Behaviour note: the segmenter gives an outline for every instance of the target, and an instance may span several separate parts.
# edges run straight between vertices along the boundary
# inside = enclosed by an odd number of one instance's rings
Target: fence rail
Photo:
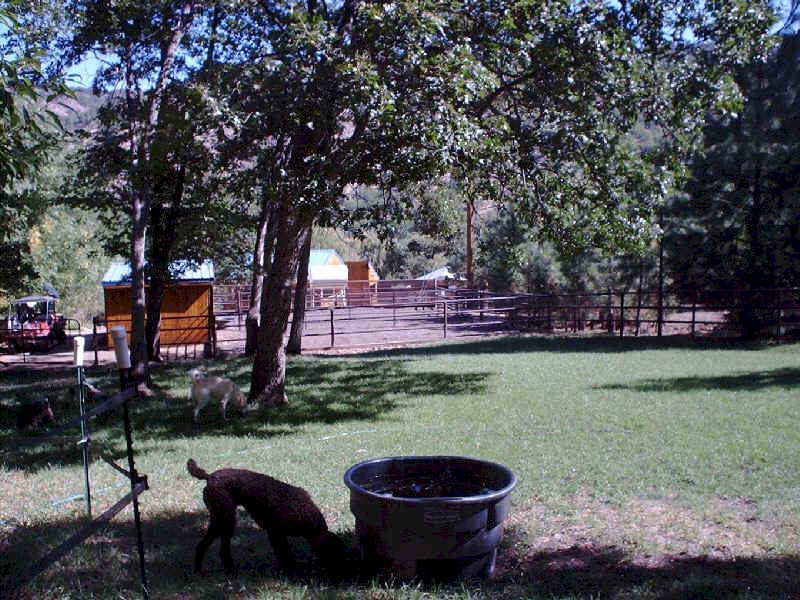
[[[125,470],[106,457],[102,458],[130,480],[131,491],[100,515],[92,519],[78,531],[34,562],[23,566],[7,580],[0,582],[0,597],[4,597],[17,589],[26,585],[37,576],[64,557],[98,531],[129,504],[133,504],[139,556],[143,598],[147,600],[149,596],[144,561],[144,549],[138,507],[138,496],[148,489],[147,476],[138,474],[134,465],[131,424],[128,405],[129,401],[137,397],[139,393],[132,387],[127,387],[101,404],[40,436],[29,438],[20,438],[28,444],[38,444],[45,443],[50,439],[58,439],[58,435],[77,426],[81,426],[81,435],[84,436],[84,428],[93,417],[110,412],[121,406],[123,407],[123,421],[129,470]],[[91,494],[87,477],[86,499],[88,503]],[[79,445],[90,442],[88,437],[83,437]]]
[[[369,290],[348,288],[338,301],[320,304],[319,299],[307,304],[302,346],[307,351],[386,344],[422,342],[509,332],[527,332],[630,336],[671,335],[734,337],[743,335],[743,315],[748,309],[757,323],[759,335],[779,339],[800,334],[800,288],[752,290],[669,290],[661,294],[651,290],[608,290],[601,292],[539,293],[505,295],[474,289],[446,287],[413,281],[389,281],[373,285]],[[245,346],[246,299],[249,303],[249,290],[244,286],[219,286],[215,289],[214,318],[209,320],[208,343],[176,342],[162,345],[162,359],[195,358],[223,351],[240,351]],[[190,327],[183,317],[164,317],[164,328],[168,332],[184,331],[184,339],[207,328],[204,322]]]

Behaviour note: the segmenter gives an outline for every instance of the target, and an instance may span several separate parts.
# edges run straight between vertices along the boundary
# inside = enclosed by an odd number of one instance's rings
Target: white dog
[[[220,402],[223,420],[227,420],[226,410],[229,403],[237,410],[241,412],[246,407],[246,397],[232,380],[217,376],[207,376],[200,369],[194,368],[188,374],[191,380],[190,399],[195,404],[193,419],[196,424],[200,410],[208,404],[215,401]]]

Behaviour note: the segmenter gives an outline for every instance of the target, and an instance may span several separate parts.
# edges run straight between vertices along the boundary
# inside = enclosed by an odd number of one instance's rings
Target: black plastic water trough
[[[497,548],[503,537],[504,523],[509,511],[511,493],[518,480],[511,470],[499,464],[473,458],[446,456],[377,458],[357,464],[345,472],[344,481],[350,490],[350,506],[356,520],[356,533],[360,543],[363,559],[369,568],[389,570],[403,578],[455,579],[477,577],[490,578],[494,571]]]

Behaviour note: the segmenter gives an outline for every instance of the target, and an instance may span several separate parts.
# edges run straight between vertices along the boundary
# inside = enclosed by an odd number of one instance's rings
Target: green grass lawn
[[[141,501],[152,598],[540,598],[544,599],[591,598],[797,598],[800,588],[800,346],[700,345],[678,340],[506,338],[352,356],[299,358],[289,362],[289,407],[255,412],[222,424],[217,406],[204,409],[199,426],[192,426],[186,371],[197,363],[169,364],[155,368],[156,398],[134,408],[136,466],[151,484]],[[296,544],[296,554],[310,561],[297,575],[278,572],[267,538],[242,511],[232,553],[240,574],[230,582],[223,576],[216,543],[206,557],[206,577],[191,574],[192,555],[207,522],[201,483],[186,474],[185,461],[192,456],[206,471],[225,466],[254,469],[307,488],[325,514],[331,528],[355,546],[343,472],[352,464],[369,458],[415,454],[465,455],[497,461],[513,469],[519,478],[494,581],[451,585],[352,579],[337,583],[322,577],[302,540]],[[0,375],[0,581],[75,531],[84,522],[83,471],[75,441],[29,447],[16,444],[13,417],[18,401],[48,394],[63,422],[77,410],[65,391],[71,380],[28,374]],[[109,526],[17,594],[21,598],[138,598],[138,567],[131,510],[125,510]],[[90,467],[96,514],[126,493],[125,479],[97,458]],[[125,460],[121,425],[109,420],[91,425],[94,450]],[[204,364],[209,372],[231,375],[246,391],[250,373],[245,359]],[[94,381],[113,389],[114,374],[95,373]]]

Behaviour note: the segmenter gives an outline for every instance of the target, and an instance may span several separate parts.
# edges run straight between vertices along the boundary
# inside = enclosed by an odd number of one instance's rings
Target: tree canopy
[[[789,287],[800,285],[800,142],[800,35],[785,36],[775,53],[765,59],[756,60],[738,70],[736,76],[744,95],[744,102],[740,111],[709,114],[705,128],[704,147],[691,164],[691,179],[684,195],[676,202],[674,218],[676,228],[669,232],[674,279],[679,286],[697,288],[710,286],[723,289]]]
[[[19,22],[11,9],[16,3],[0,6],[0,30],[4,31],[0,48],[0,224],[0,289],[15,293],[36,275],[25,234],[44,212],[44,203],[37,195],[35,187],[26,182],[48,158],[48,153],[55,145],[60,124],[58,118],[43,106],[42,100],[49,102],[68,91],[58,81],[54,82],[46,89],[39,86],[42,68],[38,49],[29,47],[21,36]]]
[[[436,207],[437,203],[413,204],[408,190],[426,182],[456,190],[470,203],[491,202],[506,209],[518,229],[564,248],[642,248],[659,230],[652,217],[685,175],[685,161],[698,146],[706,113],[733,114],[742,105],[735,75],[746,65],[768,55],[775,16],[768,0],[707,2],[695,0],[597,2],[592,0],[397,0],[393,2],[199,1],[68,0],[62,13],[66,28],[55,38],[62,64],[99,50],[110,59],[98,69],[95,88],[119,88],[124,96],[115,106],[114,151],[97,159],[114,163],[111,192],[130,203],[131,258],[134,276],[134,347],[145,344],[144,267],[148,236],[157,230],[160,195],[170,196],[193,168],[198,194],[218,184],[233,198],[249,199],[224,210],[243,214],[275,234],[265,248],[261,316],[251,381],[251,397],[271,404],[284,401],[285,359],[283,340],[292,301],[291,289],[302,251],[314,225],[384,223],[412,207]],[[379,190],[378,201],[354,205],[344,200],[359,185]],[[633,142],[636,127],[657,131],[658,145],[645,149]],[[225,174],[217,183],[208,178],[212,172]],[[134,359],[147,362],[140,349]]]

